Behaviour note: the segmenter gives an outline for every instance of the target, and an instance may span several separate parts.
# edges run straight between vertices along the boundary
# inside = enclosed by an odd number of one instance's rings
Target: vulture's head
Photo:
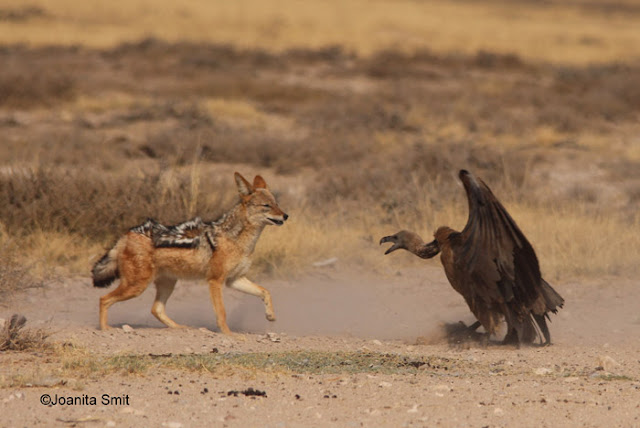
[[[398,249],[404,249],[413,253],[422,258],[431,258],[438,254],[440,250],[438,243],[435,240],[429,243],[425,244],[422,238],[417,234],[413,232],[403,230],[393,235],[385,236],[380,240],[380,244],[390,242],[394,244],[385,251],[385,255],[390,253]]]

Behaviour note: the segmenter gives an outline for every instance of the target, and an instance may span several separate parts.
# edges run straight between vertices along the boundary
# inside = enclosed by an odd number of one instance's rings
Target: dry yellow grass
[[[410,266],[421,267],[426,262],[409,254],[383,256],[384,250],[378,243],[381,237],[405,229],[417,231],[425,240],[430,240],[436,228],[444,224],[461,231],[467,221],[467,204],[462,186],[456,190],[453,199],[441,200],[444,177],[428,182],[421,182],[416,179],[407,184],[415,196],[410,206],[403,206],[388,211],[379,206],[351,201],[338,201],[329,209],[321,211],[307,201],[314,194],[304,193],[300,196],[288,195],[283,206],[291,215],[291,219],[282,227],[267,227],[257,246],[254,261],[253,274],[267,274],[279,276],[290,276],[309,270],[314,262],[337,257],[341,267],[382,271]],[[536,249],[544,276],[553,281],[596,275],[631,275],[638,272],[637,256],[640,252],[640,234],[634,232],[640,227],[640,216],[628,219],[609,214],[598,214],[584,207],[578,201],[567,201],[554,206],[525,203],[506,187],[506,191],[496,192]],[[32,268],[32,273],[40,277],[51,273],[87,275],[91,266],[118,236],[101,243],[80,234],[61,232],[36,231],[25,236],[4,235],[4,242],[20,240],[19,258]],[[211,171],[194,163],[189,167],[191,176],[190,192],[185,193],[183,203],[193,215],[207,215],[196,211],[197,199],[204,196],[200,183]],[[170,170],[165,173],[169,183],[178,176],[178,172]],[[222,206],[227,207],[233,203],[228,196]],[[438,259],[429,263],[440,264]]]
[[[131,108],[135,106],[148,106],[152,104],[151,99],[139,96],[135,97],[129,94],[122,92],[111,92],[97,96],[89,96],[85,94],[81,94],[74,100],[65,105],[65,110],[76,113],[80,112],[103,113],[112,110],[117,110]]]
[[[467,204],[462,188],[460,197],[453,201],[435,204],[429,200],[429,194],[438,194],[433,183],[431,192],[423,186],[415,186],[425,190],[418,194],[414,214],[410,216],[395,215],[391,224],[381,224],[379,220],[387,214],[379,210],[367,210],[359,219],[345,222],[339,216],[314,216],[312,211],[304,210],[282,228],[267,231],[258,245],[256,256],[259,267],[270,266],[269,270],[284,275],[309,269],[313,262],[337,256],[343,266],[365,268],[380,271],[408,266],[421,267],[427,262],[407,253],[397,253],[392,257],[383,255],[385,249],[378,245],[380,237],[405,229],[418,232],[425,241],[430,241],[437,226],[447,225],[457,230],[463,230],[467,220]],[[536,206],[504,198],[503,202],[532,244],[537,253],[543,274],[550,281],[566,281],[572,278],[581,278],[600,275],[632,275],[640,272],[637,260],[640,253],[640,234],[636,233],[640,225],[640,215],[626,221],[616,216],[591,213],[575,201],[553,207]],[[435,263],[439,264],[439,255]]]
[[[526,205],[516,205],[512,210],[513,215],[518,219],[521,226],[537,250],[543,272],[550,279],[566,279],[572,277],[589,277],[601,275],[631,275],[640,272],[637,262],[640,249],[640,234],[636,233],[640,225],[640,215],[625,222],[614,216],[588,213],[578,205],[567,204],[550,210]]]
[[[528,59],[577,64],[626,60],[640,43],[640,14],[634,10],[618,10],[614,7],[609,11],[575,2],[567,5],[561,2],[551,3],[490,1],[484,2],[433,0],[420,1],[338,0],[302,2],[295,0],[258,0],[173,2],[165,0],[150,3],[145,0],[84,1],[74,0],[32,0],[28,4],[43,8],[45,14],[26,21],[4,22],[0,29],[0,43],[79,44],[97,47],[106,47],[151,36],[171,41],[183,40],[228,43],[242,47],[256,47],[277,51],[301,46],[314,48],[337,44],[365,55],[389,48],[405,51],[428,48],[438,52],[452,52],[473,53],[479,50],[514,53]],[[10,10],[22,8],[24,2],[17,0],[1,0],[0,8]]]
[[[201,103],[204,109],[214,118],[235,129],[251,129],[263,132],[284,135],[291,134],[294,130],[294,121],[289,118],[272,113],[267,113],[260,110],[255,105],[248,101],[220,98],[206,98]]]
[[[22,244],[19,250],[19,256],[30,268],[30,273],[39,278],[46,278],[51,279],[51,275],[61,275],[69,273],[80,274],[85,274],[92,263],[92,254],[98,254],[102,253],[102,246],[90,241],[85,237],[75,234],[56,232],[37,231],[21,238]]]

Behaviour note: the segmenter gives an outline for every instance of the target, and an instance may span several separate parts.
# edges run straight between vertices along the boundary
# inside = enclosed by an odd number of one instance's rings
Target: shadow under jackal
[[[151,312],[156,318],[169,327],[182,327],[166,315],[165,306],[179,278],[206,279],[220,331],[226,334],[231,333],[227,325],[222,290],[224,285],[261,298],[265,304],[266,318],[271,321],[276,320],[270,293],[264,288],[252,282],[245,276],[251,264],[251,256],[259,237],[265,226],[270,225],[281,226],[289,216],[281,210],[263,178],[256,175],[252,185],[236,171],[235,178],[240,198],[238,203],[217,221],[205,222],[198,218],[172,226],[165,226],[151,219],[140,225],[130,229],[94,266],[92,272],[94,287],[107,287],[119,277],[120,281],[118,288],[100,298],[100,329],[108,329],[107,316],[108,308],[114,303],[138,297],[153,280],[156,286],[156,295]]]

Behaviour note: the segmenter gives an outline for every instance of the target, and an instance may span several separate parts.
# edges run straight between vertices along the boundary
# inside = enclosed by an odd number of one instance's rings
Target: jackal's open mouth
[[[283,225],[284,222],[285,221],[272,218],[267,218],[268,220],[274,224],[279,226]]]

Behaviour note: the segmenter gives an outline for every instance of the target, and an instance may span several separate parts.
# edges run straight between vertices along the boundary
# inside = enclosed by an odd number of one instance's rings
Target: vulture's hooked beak
[[[396,235],[392,235],[390,236],[386,236],[382,238],[381,239],[379,244],[381,245],[384,243],[388,242],[392,242],[393,244],[391,247],[386,250],[384,254],[386,255],[402,247],[400,245],[397,241],[397,239]]]

